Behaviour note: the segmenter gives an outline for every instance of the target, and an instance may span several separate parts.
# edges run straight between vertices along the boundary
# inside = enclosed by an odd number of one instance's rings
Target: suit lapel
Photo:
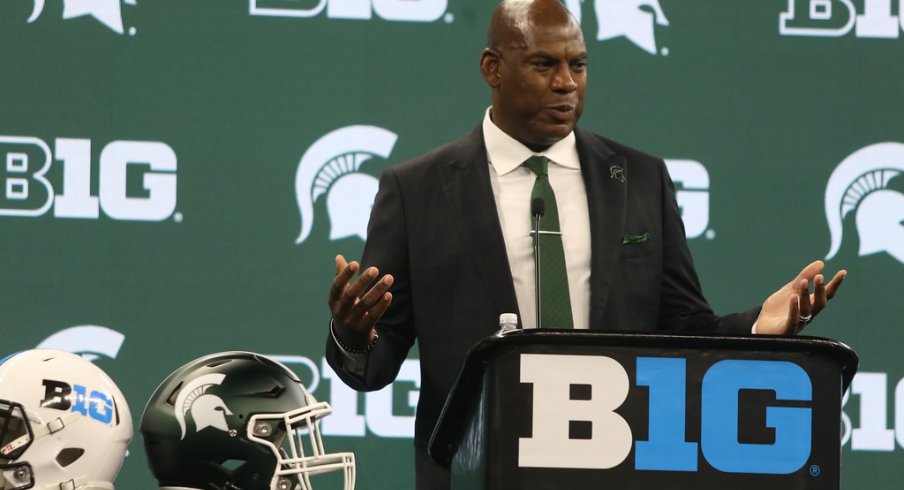
[[[490,181],[487,156],[480,127],[459,142],[460,147],[456,149],[454,161],[438,163],[445,196],[452,210],[454,224],[460,232],[465,251],[470,260],[475,265],[493,305],[498,313],[517,312],[517,301],[504,240]]]
[[[577,127],[575,131],[577,147],[587,194],[591,232],[591,275],[590,328],[601,328],[608,295],[612,280],[612,274],[619,256],[625,220],[625,212],[628,168],[624,157],[615,153],[605,145],[600,138]]]

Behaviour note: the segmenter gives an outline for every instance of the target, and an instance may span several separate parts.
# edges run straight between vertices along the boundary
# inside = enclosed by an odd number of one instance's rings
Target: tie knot
[[[523,165],[529,169],[538,176],[543,177],[548,176],[548,169],[549,159],[543,156],[535,155],[525,161]]]

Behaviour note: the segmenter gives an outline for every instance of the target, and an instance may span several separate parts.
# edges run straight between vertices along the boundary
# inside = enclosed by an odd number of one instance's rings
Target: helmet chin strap
[[[55,433],[76,422],[81,418],[77,413],[70,412],[48,422],[48,423],[33,429],[31,435],[26,434],[11,442],[3,448],[3,453],[9,453],[33,440],[36,440],[46,435]]]
[[[86,486],[88,483],[86,477],[78,477],[78,478],[59,483],[59,485],[54,485],[46,487],[47,490],[98,490],[111,490],[111,487],[107,486],[103,487],[93,486]]]

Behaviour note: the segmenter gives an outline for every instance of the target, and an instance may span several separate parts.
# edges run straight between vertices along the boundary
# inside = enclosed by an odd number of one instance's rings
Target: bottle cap
[[[502,313],[499,317],[499,324],[501,325],[506,324],[510,324],[517,325],[518,321],[518,315],[514,313]]]

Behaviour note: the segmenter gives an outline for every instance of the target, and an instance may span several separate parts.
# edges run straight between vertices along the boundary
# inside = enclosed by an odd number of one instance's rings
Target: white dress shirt
[[[536,177],[533,172],[521,164],[531,156],[542,155],[551,161],[548,172],[550,182],[556,197],[564,250],[572,312],[575,328],[588,328],[590,311],[590,257],[591,253],[589,212],[586,191],[580,168],[580,164],[573,132],[541,153],[534,152],[501,130],[491,121],[489,108],[483,121],[483,133],[489,161],[490,180],[500,221],[520,312],[520,318],[524,329],[537,327],[536,314],[535,272],[530,207],[532,189]]]

